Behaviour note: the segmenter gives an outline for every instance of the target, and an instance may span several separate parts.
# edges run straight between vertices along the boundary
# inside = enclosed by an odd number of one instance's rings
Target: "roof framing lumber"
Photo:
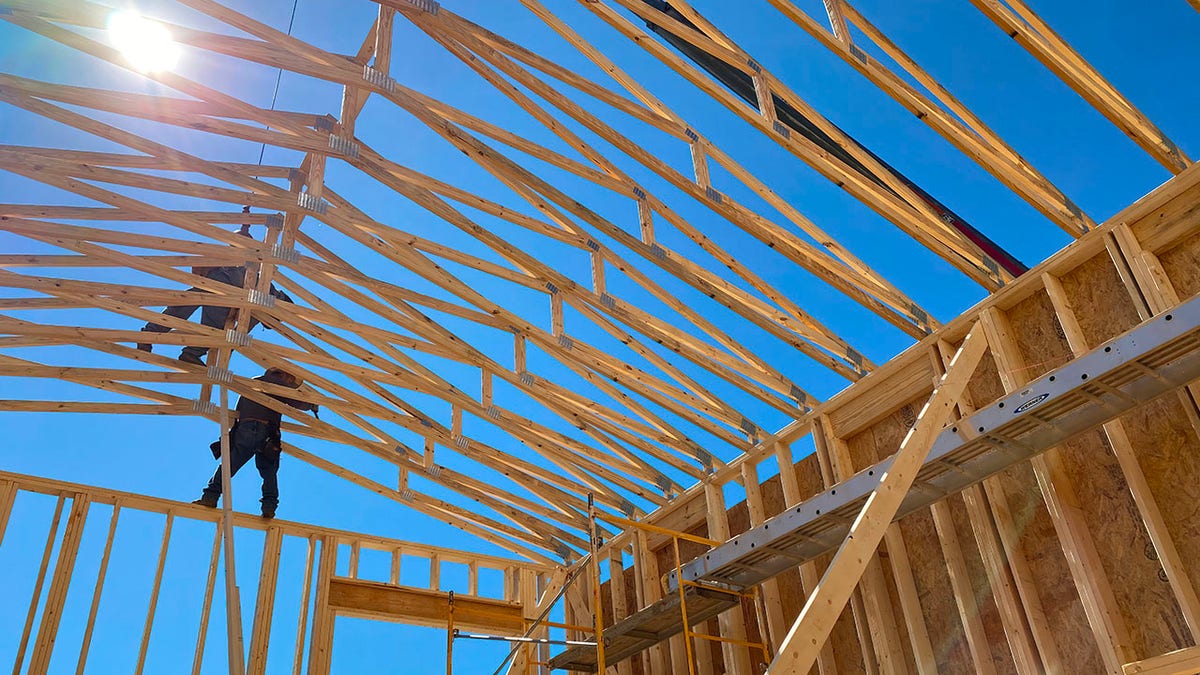
[[[1194,236],[1200,174],[1181,150],[1020,0],[972,2],[1177,177],[1101,227],[846,0],[826,0],[827,29],[789,0],[768,2],[996,178],[1078,242],[1019,284],[978,241],[943,219],[938,204],[835,126],[686,1],[584,0],[572,7],[520,2],[567,51],[503,36],[436,3],[378,0],[342,52],[321,48],[216,0],[179,0],[189,12],[168,28],[186,50],[335,87],[341,99],[306,98],[292,109],[266,109],[226,82],[168,71],[146,75],[156,94],[119,92],[85,76],[60,83],[0,72],[0,103],[124,151],[63,149],[42,138],[0,147],[0,170],[65,194],[62,204],[0,204],[0,234],[16,246],[0,256],[0,378],[37,378],[63,393],[45,400],[5,399],[1,411],[226,416],[229,390],[285,413],[289,455],[341,480],[455,527],[523,559],[487,557],[277,521],[267,531],[247,671],[265,669],[282,538],[302,535],[308,542],[304,613],[314,592],[311,636],[301,615],[296,661],[318,674],[329,670],[336,613],[392,618],[418,604],[428,625],[442,625],[439,560],[467,564],[477,592],[480,564],[505,568],[505,595],[474,628],[525,632],[521,614],[571,566],[608,560],[611,587],[567,589],[568,618],[579,624],[611,618],[627,628],[646,619],[628,605],[624,561],[632,550],[631,597],[675,611],[659,584],[661,535],[621,531],[629,520],[706,529],[714,539],[747,542],[723,502],[743,489],[754,529],[775,523],[763,460],[780,464],[784,508],[828,501],[862,482],[860,436],[941,381],[864,510],[844,508],[829,517],[822,553],[846,545],[822,579],[812,558],[780,556],[808,604],[797,625],[807,639],[841,626],[854,648],[783,635],[791,618],[776,583],[760,617],[729,611],[729,597],[691,589],[685,597],[718,640],[767,639],[784,654],[773,669],[816,664],[824,675],[851,657],[867,672],[944,669],[941,628],[921,576],[928,552],[892,519],[962,488],[943,475],[942,418],[973,422],[996,411],[965,393],[972,368],[945,364],[961,340],[963,361],[980,360],[983,330],[1009,404],[1027,387],[1028,356],[1006,326],[1015,304],[1043,292],[1078,362],[1103,342],[1072,307],[1071,273],[1081,258],[1106,254],[1143,322],[1191,306],[1177,248]],[[1075,657],[1055,641],[1057,615],[1024,539],[1022,507],[1044,509],[1102,666],[1114,672],[1152,666],[1155,643],[1124,612],[1122,593],[1063,452],[1037,458],[1032,485],[990,480],[932,508],[931,528],[967,643],[961,650],[977,669],[1056,670]],[[668,89],[622,67],[622,52],[587,31],[614,29],[681,77],[989,290],[1010,286],[946,326],[855,254],[860,242],[835,240],[761,170],[702,132],[692,110],[666,104]],[[217,520],[186,505],[0,472],[0,536],[18,489],[50,493],[58,504],[34,599],[50,584],[45,606],[31,606],[18,651],[36,673],[48,668],[83,523],[91,503],[114,506],[101,570],[106,568],[120,509],[143,509],[168,517],[137,661],[145,665],[174,519]],[[1102,430],[1162,576],[1162,616],[1179,617],[1177,634],[1200,636],[1191,542],[1180,533],[1127,420],[1113,420]],[[0,19],[75,58],[126,69],[121,53],[99,38],[111,8],[86,0],[0,0]],[[415,34],[489,96],[478,116],[398,81],[402,42]],[[923,341],[914,351],[879,365],[834,328],[841,319],[801,301],[816,287],[879,327]],[[378,128],[380,111],[395,115],[479,178],[479,183],[403,163]],[[646,654],[642,668],[747,672],[755,666],[734,643],[693,650],[678,637]],[[758,104],[747,103],[635,24],[631,16],[748,80]],[[427,593],[398,588],[401,548],[430,557],[432,587]],[[269,147],[285,161],[263,166],[211,157],[184,135],[225,148]],[[235,309],[227,326],[214,327],[158,313],[164,304]],[[357,579],[360,549],[376,546],[392,554],[391,584]],[[816,447],[817,497],[788,470],[809,433]],[[670,628],[663,612],[619,636],[611,658]],[[306,380],[298,392],[262,384],[238,372],[283,367]],[[325,442],[384,466],[384,479],[332,461]],[[209,348],[208,368],[192,367],[160,353],[184,345]],[[327,419],[299,417],[272,396],[283,394],[320,404]],[[1018,447],[998,432],[964,439],[984,455]],[[803,114],[831,146],[787,131],[788,108]],[[242,285],[221,284],[197,268],[245,265]],[[207,584],[193,670],[199,672],[215,581]],[[1200,422],[1194,386],[1172,397],[1196,430]],[[810,393],[833,390],[806,372],[854,384],[827,402]],[[79,662],[85,661],[104,580],[100,572]],[[395,198],[395,210],[361,199],[364,188]],[[339,545],[350,545],[349,577],[336,576]],[[525,127],[499,122],[490,105],[523,116]],[[234,223],[264,228],[248,239],[229,230]],[[566,19],[573,10],[599,18],[591,27]],[[171,328],[164,334],[136,330],[143,320]],[[801,272],[813,286],[791,287],[790,271]],[[606,539],[591,559],[592,527]],[[296,301],[271,301],[273,283]],[[475,600],[464,599],[456,619],[464,622]],[[548,660],[544,649],[513,664]],[[1100,401],[1121,387],[1087,391]],[[920,461],[932,446],[938,470]]]

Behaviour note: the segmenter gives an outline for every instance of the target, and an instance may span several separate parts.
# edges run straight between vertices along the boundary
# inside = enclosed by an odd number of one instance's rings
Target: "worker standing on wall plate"
[[[231,477],[253,457],[262,479],[261,515],[265,518],[274,518],[279,498],[277,478],[281,454],[281,413],[242,395],[236,405],[237,419],[229,431]],[[216,507],[222,491],[221,467],[219,467],[203,491],[202,496],[192,503],[212,508]],[[291,388],[299,388],[303,382],[294,375],[280,368],[269,368],[258,380]],[[272,394],[267,394],[301,411],[310,411],[318,415],[319,405]],[[215,458],[220,459],[220,440],[209,445]]]
[[[192,273],[241,289],[245,286],[246,266],[192,267]],[[224,331],[231,308],[223,306],[214,306],[204,305],[201,314],[201,324]],[[180,361],[201,366],[206,365],[204,358],[208,351],[208,347],[185,346],[178,357]],[[199,306],[195,305],[166,306],[162,314],[188,320]],[[171,332],[171,327],[149,321],[141,330],[148,332]],[[270,295],[280,300],[291,303],[292,299],[284,292],[271,284],[269,290]],[[246,222],[237,233],[243,236],[253,238],[249,231],[250,225]],[[147,352],[152,352],[152,343],[137,343],[137,349]],[[260,322],[252,316],[247,332]],[[204,289],[194,287],[188,290],[194,292],[209,292]],[[250,206],[245,206],[242,213],[249,213]]]

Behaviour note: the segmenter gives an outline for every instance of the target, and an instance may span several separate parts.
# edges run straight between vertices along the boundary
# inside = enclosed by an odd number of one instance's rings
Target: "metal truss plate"
[[[193,411],[201,415],[215,415],[218,411],[217,406],[210,401],[196,399],[191,401],[191,406]]]
[[[248,347],[252,344],[253,338],[247,333],[240,332],[233,329],[228,329],[225,336],[227,342],[233,345],[241,347]]]
[[[268,308],[274,307],[275,303],[275,299],[272,295],[260,291],[256,289],[250,289],[248,292],[248,301],[252,304]]]
[[[399,0],[402,4],[406,4],[420,10],[436,15],[440,9],[440,4],[434,0]]]
[[[226,369],[215,366],[207,366],[206,374],[209,379],[215,382],[225,384],[229,384],[233,382],[233,373]]]
[[[328,141],[329,148],[333,151],[344,156],[352,158],[358,158],[360,151],[360,147],[358,143],[351,138],[347,138],[331,134]]]
[[[300,255],[294,247],[276,244],[271,247],[270,252],[272,256],[281,261],[295,264],[300,262]]]
[[[325,214],[329,204],[324,200],[314,196],[306,192],[302,192],[297,195],[297,203],[299,207],[312,211],[319,214]]]
[[[368,65],[363,65],[363,80],[390,93],[395,91],[396,81],[387,74],[375,69]]]

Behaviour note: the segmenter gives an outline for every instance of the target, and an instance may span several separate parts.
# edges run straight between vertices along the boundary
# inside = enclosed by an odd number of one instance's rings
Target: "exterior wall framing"
[[[1191,477],[1200,476],[1200,438],[1195,427],[1196,401],[1190,387],[1142,405],[1118,419],[892,525],[835,628],[814,673],[1151,672],[1155,664],[1191,663],[1199,565],[1197,532],[1185,504],[1195,504]],[[729,534],[735,535],[893,453],[943,369],[942,363],[977,317],[983,320],[990,348],[957,405],[964,415],[1200,291],[1200,217],[1200,172],[1193,166],[1010,285],[779,433],[648,519],[663,527],[707,537],[714,518],[706,505],[728,482],[756,478],[760,462],[780,457],[790,464],[792,444],[812,433],[817,452],[791,464],[793,476],[775,476],[747,490],[750,499],[727,510]],[[783,573],[764,586],[770,623],[794,621],[817,575],[800,570]],[[633,575],[650,563],[655,575],[668,563],[667,540],[650,534],[642,545],[654,554],[634,555]],[[742,614],[750,635],[775,634],[748,610]],[[721,635],[733,638],[726,622]]]

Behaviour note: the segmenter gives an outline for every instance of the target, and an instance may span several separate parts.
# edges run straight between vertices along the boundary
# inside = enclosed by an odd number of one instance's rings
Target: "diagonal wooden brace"
[[[987,347],[983,328],[976,324],[971,330],[898,450],[894,461],[850,528],[849,533],[779,648],[778,654],[768,670],[768,675],[778,675],[809,672],[867,566],[923,463],[937,434],[941,431]]]

